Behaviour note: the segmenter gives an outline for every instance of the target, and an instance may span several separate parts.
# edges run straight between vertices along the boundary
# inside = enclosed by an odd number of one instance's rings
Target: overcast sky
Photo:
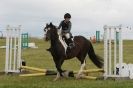
[[[72,21],[72,33],[75,35],[92,36],[94,35],[96,30],[100,30],[103,31],[103,25],[107,24],[108,25],[117,25],[122,24],[125,26],[132,26],[133,20],[133,0],[0,0],[0,31],[4,31],[6,27],[6,25],[16,26],[18,25],[22,25],[23,32],[28,32],[33,36],[43,36],[44,32],[43,33],[43,29],[46,23],[53,22],[53,24],[58,25],[59,25],[60,21],[63,20],[63,15],[67,12],[69,12],[72,16],[71,23]],[[133,32],[130,32],[129,34],[133,33]]]

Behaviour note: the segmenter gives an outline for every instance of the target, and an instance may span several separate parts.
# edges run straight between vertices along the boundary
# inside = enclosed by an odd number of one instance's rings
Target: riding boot
[[[69,38],[68,41],[68,49],[71,49],[75,46],[71,38]]]

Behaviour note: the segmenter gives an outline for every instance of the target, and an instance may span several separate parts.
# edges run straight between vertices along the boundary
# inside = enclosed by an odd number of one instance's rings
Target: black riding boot
[[[74,43],[70,37],[68,40],[68,45],[67,43],[68,47],[68,50],[73,48],[75,46]]]

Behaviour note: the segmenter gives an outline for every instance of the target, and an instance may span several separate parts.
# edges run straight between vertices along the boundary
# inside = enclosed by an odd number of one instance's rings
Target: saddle
[[[70,44],[70,40],[65,38],[65,36],[63,36],[59,35],[59,40],[64,48],[65,49],[65,53],[71,52],[69,51],[75,46],[73,41],[71,39],[71,43]],[[51,47],[46,50],[50,52],[51,52]],[[71,38],[73,38],[72,36]]]
[[[73,36],[72,36],[68,39],[64,36],[62,36],[62,40],[67,44],[67,50],[71,50],[75,45],[73,39],[72,40]]]

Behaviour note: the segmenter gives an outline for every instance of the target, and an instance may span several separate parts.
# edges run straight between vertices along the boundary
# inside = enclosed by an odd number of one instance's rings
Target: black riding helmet
[[[68,13],[67,12],[64,16],[64,18],[71,18],[71,15]]]

